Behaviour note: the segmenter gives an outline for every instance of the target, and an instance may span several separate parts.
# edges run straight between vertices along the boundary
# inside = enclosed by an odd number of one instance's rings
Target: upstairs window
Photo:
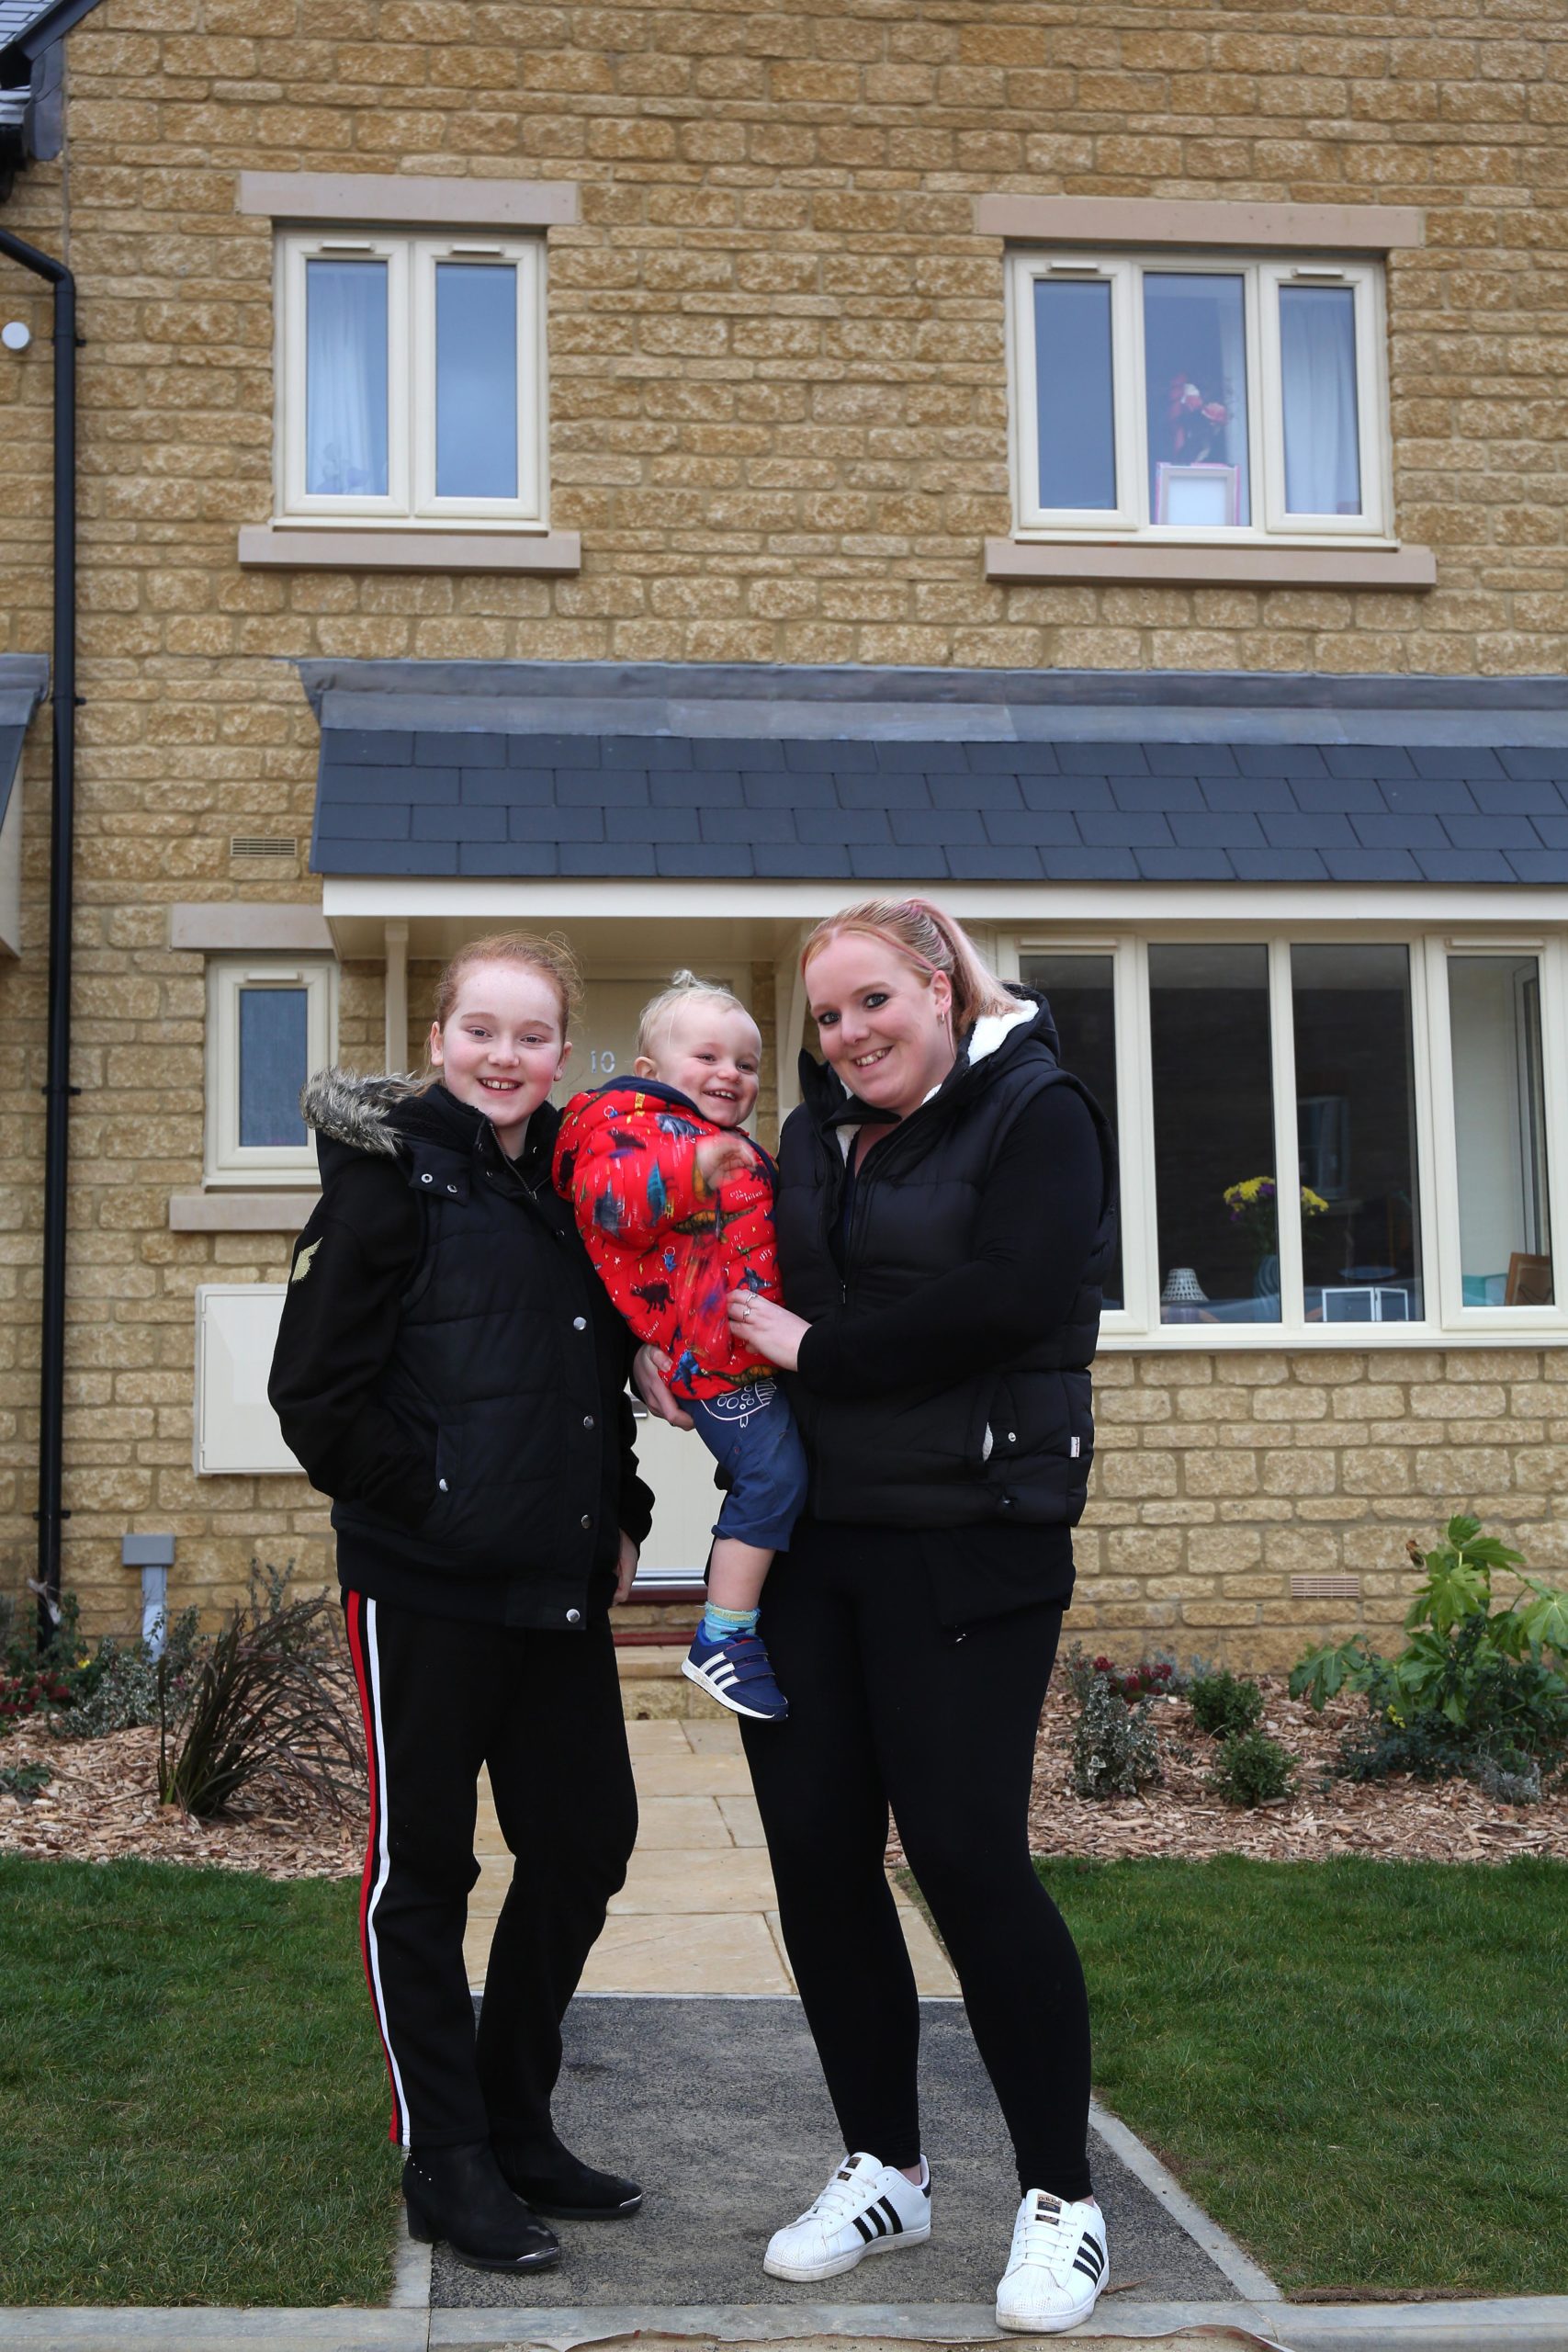
[[[1372,263],[1160,254],[1119,255],[1032,252],[1011,256],[1010,288],[1017,520],[1021,531],[1150,540],[1328,542],[1384,538],[1392,528],[1381,266]]]
[[[280,516],[295,521],[522,526],[545,526],[543,249],[541,240],[335,230],[285,233],[278,242],[278,493]]]

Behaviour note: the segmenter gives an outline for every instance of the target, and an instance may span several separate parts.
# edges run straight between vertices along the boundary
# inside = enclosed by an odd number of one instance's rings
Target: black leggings
[[[1061,1607],[1036,1603],[953,1633],[939,1623],[909,1538],[893,1532],[804,1521],[768,1577],[761,1627],[791,1711],[784,1725],[742,1724],[746,1749],[772,1860],[786,1946],[846,2144],[903,2168],[919,2161],[917,1989],[883,1865],[890,1802],[909,1864],[952,1954],[974,2034],[1012,2137],[1021,2186],[1073,2199],[1089,2197],[1089,2030],[1084,1975],[1068,1929],[1033,1872],[1026,1817],[1035,1734],[1060,1631]]]

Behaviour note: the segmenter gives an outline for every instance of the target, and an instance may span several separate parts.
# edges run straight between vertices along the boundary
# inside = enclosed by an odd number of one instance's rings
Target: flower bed
[[[1402,1860],[1500,1861],[1525,1853],[1568,1860],[1568,1792],[1524,1806],[1499,1803],[1462,1779],[1426,1782],[1405,1776],[1361,1784],[1331,1777],[1341,1737],[1366,1712],[1359,1698],[1331,1700],[1321,1714],[1288,1695],[1283,1678],[1258,1677],[1266,1702],[1262,1728],[1281,1743],[1296,1767],[1296,1795],[1248,1812],[1224,1804],[1207,1785],[1221,1743],[1199,1730],[1184,1699],[1156,1698],[1151,1707],[1165,1779],[1135,1798],[1086,1799],[1074,1792],[1069,1767],[1073,1712],[1065,1674],[1059,1670],[1049,1694],[1037,1745],[1030,1818],[1032,1849],[1038,1854],[1105,1860],[1160,1856],[1195,1860],[1233,1853],[1262,1860],[1319,1860],[1348,1852]]]
[[[358,1871],[364,1852],[364,1825],[306,1808],[284,1811],[276,1804],[205,1824],[157,1801],[158,1731],[147,1726],[85,1740],[54,1736],[41,1719],[22,1723],[0,1743],[0,1768],[8,1772],[35,1762],[47,1768],[51,1778],[30,1800],[0,1792],[0,1849],[35,1859],[105,1861],[129,1858],[254,1871],[276,1880],[342,1876]]]

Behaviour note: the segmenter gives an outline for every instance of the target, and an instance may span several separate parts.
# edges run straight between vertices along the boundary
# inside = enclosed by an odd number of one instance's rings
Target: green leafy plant
[[[1346,1736],[1340,1769],[1352,1779],[1373,1779],[1404,1771],[1426,1780],[1463,1775],[1500,1792],[1505,1781],[1517,1791],[1511,1801],[1526,1801],[1568,1747],[1568,1593],[1522,1573],[1522,1555],[1482,1532],[1479,1521],[1458,1515],[1450,1521],[1441,1542],[1424,1554],[1412,1540],[1405,1548],[1423,1578],[1404,1622],[1410,1640],[1400,1655],[1385,1658],[1361,1638],[1308,1652],[1291,1673],[1290,1690],[1319,1710],[1342,1690],[1366,1701],[1369,1722]],[[1506,1607],[1496,1606],[1491,1579],[1499,1571],[1512,1572],[1521,1589]]]
[[[337,1630],[337,1609],[326,1595],[289,1601],[286,1595],[292,1566],[279,1571],[253,1563],[248,1602],[235,1609],[228,1627],[199,1647],[182,1683],[161,1659],[157,1684],[160,1707],[159,1793],[162,1800],[204,1820],[225,1812],[247,1790],[340,1813],[350,1810],[364,1777],[362,1724]]]
[[[39,1794],[53,1777],[51,1768],[41,1760],[10,1767],[0,1767],[0,1791],[28,1804]]]
[[[1258,1728],[1230,1734],[1223,1742],[1207,1784],[1231,1804],[1248,1809],[1290,1796],[1294,1791],[1294,1769],[1285,1749],[1278,1741]]]
[[[1235,1676],[1224,1668],[1194,1677],[1186,1693],[1198,1728],[1210,1735],[1226,1737],[1248,1733],[1261,1721],[1264,1709],[1263,1694],[1256,1681]]]
[[[1129,1704],[1115,1669],[1102,1660],[1089,1661],[1076,1646],[1067,1662],[1067,1677],[1077,1708],[1071,1738],[1071,1774],[1076,1792],[1094,1800],[1136,1794],[1143,1786],[1163,1780],[1157,1740],[1151,1718],[1151,1699],[1146,1692]]]

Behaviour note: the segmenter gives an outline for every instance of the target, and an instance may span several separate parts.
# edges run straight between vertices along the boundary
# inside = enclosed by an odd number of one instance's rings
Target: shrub
[[[1207,1784],[1230,1804],[1250,1808],[1292,1794],[1294,1786],[1294,1769],[1282,1745],[1259,1729],[1231,1733],[1223,1742]]]
[[[1234,1676],[1228,1669],[1223,1668],[1193,1677],[1187,1694],[1196,1725],[1206,1733],[1226,1738],[1248,1734],[1260,1722],[1264,1708],[1263,1695],[1257,1682]]]
[[[281,1572],[253,1563],[248,1603],[236,1608],[227,1629],[199,1645],[181,1685],[166,1657],[159,1662],[157,1687],[160,1708],[159,1792],[162,1800],[205,1820],[228,1810],[243,1792],[266,1789],[276,1796],[340,1812],[350,1810],[365,1775],[360,1716],[337,1631],[337,1610],[327,1595],[290,1602],[286,1597],[292,1564]]]
[[[41,1760],[12,1767],[0,1767],[0,1791],[29,1804],[52,1779],[51,1768]]]
[[[185,1689],[199,1649],[198,1612],[193,1605],[167,1626],[163,1655],[156,1657],[141,1640],[121,1645],[109,1636],[101,1642],[96,1654],[77,1670],[72,1702],[61,1712],[53,1728],[62,1736],[80,1738],[95,1737],[160,1722],[159,1679],[176,1695]]]
[[[1163,1777],[1147,1694],[1130,1704],[1117,1685],[1114,1668],[1107,1671],[1100,1660],[1087,1661],[1076,1647],[1067,1663],[1068,1680],[1078,1708],[1071,1740],[1071,1769],[1074,1789],[1082,1796],[1097,1799],[1136,1794],[1140,1788]]]
[[[1462,1775],[1499,1792],[1502,1780],[1524,1789],[1539,1789],[1544,1771],[1562,1759],[1568,1740],[1568,1593],[1520,1575],[1521,1592],[1506,1609],[1495,1608],[1491,1577],[1496,1569],[1519,1570],[1521,1555],[1482,1532],[1474,1518],[1454,1517],[1439,1544],[1424,1555],[1412,1541],[1406,1548],[1423,1578],[1404,1623],[1411,1641],[1396,1657],[1382,1657],[1360,1639],[1308,1652],[1292,1673],[1290,1690],[1320,1710],[1341,1689],[1360,1694],[1367,1703],[1368,1723],[1348,1734],[1342,1745],[1338,1769],[1348,1777],[1365,1781],[1404,1771],[1425,1780]]]

